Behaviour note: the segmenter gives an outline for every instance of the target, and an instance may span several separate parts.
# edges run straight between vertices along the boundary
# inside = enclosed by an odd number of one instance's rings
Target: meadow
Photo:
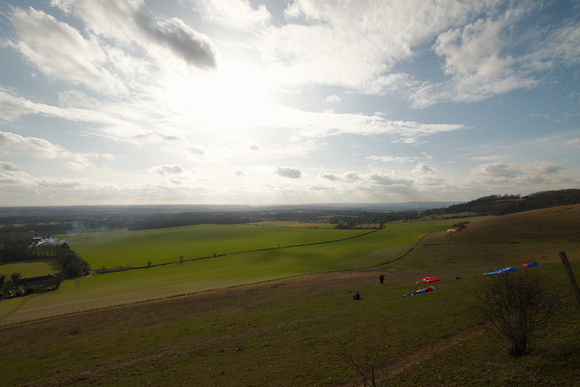
[[[252,250],[283,247],[300,244],[308,244],[354,237],[363,234],[370,230],[348,230],[263,227],[244,225],[197,225],[193,226],[136,231],[121,230],[79,234],[68,237],[69,245],[96,269],[101,267],[136,266],[147,266],[150,260],[153,264],[159,264],[179,261],[181,257],[185,260],[222,255]]]
[[[0,364],[3,383],[21,385],[153,385],[182,384],[212,386],[230,385],[337,386],[362,385],[362,378],[342,356],[345,350],[356,359],[362,359],[376,349],[380,356],[379,385],[528,385],[540,383],[567,387],[580,380],[580,340],[577,334],[580,321],[580,309],[575,304],[566,274],[557,253],[565,249],[576,273],[580,272],[580,205],[487,219],[469,224],[465,230],[448,235],[449,222],[417,222],[390,224],[383,230],[358,238],[332,243],[240,254],[95,276],[78,281],[66,281],[62,291],[43,294],[30,300],[10,318],[50,315],[64,305],[71,311],[84,299],[87,305],[96,305],[110,297],[130,304],[0,328],[0,355],[5,361]],[[515,361],[484,333],[484,325],[470,314],[470,290],[478,285],[483,272],[503,264],[518,266],[533,259],[541,264],[534,269],[552,277],[568,306],[556,315],[554,326],[533,341],[533,353]],[[438,291],[410,297],[401,296],[422,286],[414,283],[427,275],[439,276]],[[149,296],[168,296],[158,301],[140,302]],[[362,301],[352,301],[353,290],[360,290]],[[386,274],[385,286],[379,284],[378,275]]]
[[[99,234],[82,234],[67,243],[96,269],[101,267],[140,266],[145,268],[102,274],[97,274],[83,279],[63,281],[60,291],[36,295],[22,305],[22,298],[7,299],[0,304],[0,324],[8,324],[94,309],[164,298],[313,273],[365,268],[379,265],[398,258],[419,242],[424,235],[434,231],[447,229],[454,221],[444,221],[388,223],[384,229],[371,233],[367,230],[312,229],[245,225],[208,225],[141,231],[110,231]],[[148,259],[154,264],[174,262],[167,265],[147,268]],[[185,255],[185,261],[180,264],[179,255]],[[222,256],[216,253],[230,252]],[[200,257],[208,258],[188,261]],[[151,255],[153,250],[159,255]]]

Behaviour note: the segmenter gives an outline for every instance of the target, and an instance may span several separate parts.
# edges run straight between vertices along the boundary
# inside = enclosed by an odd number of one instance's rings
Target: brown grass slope
[[[354,357],[362,357],[369,341],[385,346],[384,373],[380,378],[386,385],[531,385],[539,383],[564,386],[580,379],[579,308],[570,307],[556,317],[562,323],[544,339],[535,343],[536,351],[520,361],[513,361],[483,334],[478,321],[469,312],[467,288],[481,278],[482,268],[493,265],[498,257],[514,263],[530,258],[552,262],[558,260],[558,251],[567,249],[575,271],[579,271],[579,205],[494,218],[471,224],[463,231],[454,234],[438,233],[429,236],[403,259],[377,269],[312,275],[206,293],[180,298],[70,316],[0,329],[0,385],[99,385],[300,386],[361,385],[361,377],[340,357],[340,341]],[[403,294],[418,288],[414,283],[427,274],[435,274],[441,278],[438,291],[404,298]],[[561,265],[541,265],[541,269],[566,280]],[[364,300],[354,302],[350,296],[355,289],[360,290]],[[386,285],[378,285],[378,274],[387,274]],[[370,331],[381,335],[371,337]]]
[[[548,263],[559,262],[559,251],[565,251],[571,260],[580,258],[580,204],[531,211],[489,218],[478,222],[468,224],[465,229],[451,233],[445,231],[428,235],[417,248],[413,250],[405,260],[395,266],[420,269],[471,268],[475,267],[492,268],[501,263],[508,265],[518,265],[529,262]]]

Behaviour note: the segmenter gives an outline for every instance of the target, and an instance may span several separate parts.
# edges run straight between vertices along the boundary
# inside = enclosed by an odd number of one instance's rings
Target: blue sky
[[[490,194],[527,194],[540,191],[580,187],[580,5],[577,1],[423,0],[295,0],[250,1],[246,0],[56,0],[48,1],[3,1],[0,6],[0,205],[161,204],[282,204],[429,201],[466,201]]]

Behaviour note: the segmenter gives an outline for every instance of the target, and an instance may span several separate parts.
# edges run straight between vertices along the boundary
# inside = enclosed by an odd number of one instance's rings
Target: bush
[[[476,315],[488,323],[488,330],[493,337],[509,343],[512,355],[519,357],[528,353],[528,346],[530,338],[535,334],[538,329],[546,327],[554,314],[561,306],[560,299],[550,279],[534,269],[526,269],[513,272],[485,276],[478,289],[474,291],[476,302],[472,307]]]

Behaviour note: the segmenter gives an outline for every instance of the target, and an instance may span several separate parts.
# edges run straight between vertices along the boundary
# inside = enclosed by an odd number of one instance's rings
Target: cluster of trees
[[[0,264],[5,263],[19,261],[26,261],[47,258],[57,258],[65,278],[72,278],[90,274],[91,270],[90,264],[79,256],[76,252],[72,250],[66,242],[62,244],[47,243],[39,244],[36,240],[25,238],[2,242],[0,246]]]
[[[56,258],[61,268],[61,272],[49,281],[45,281],[43,288],[50,287],[58,288],[62,280],[89,275],[92,270],[90,264],[79,256],[79,254],[72,250],[67,243],[60,244],[46,244],[35,246],[31,240],[5,241],[0,248],[0,263],[16,261],[21,261],[42,258]],[[23,295],[33,290],[27,289],[22,285],[22,277],[20,273],[14,273],[9,276],[0,276],[0,299]]]
[[[536,193],[525,196],[518,195],[492,195],[483,197],[464,203],[453,205],[446,208],[429,210],[425,211],[423,215],[429,215],[433,214],[437,215],[453,213],[469,212],[473,212],[479,215],[494,215],[498,216],[513,213],[533,210],[551,207],[576,204],[580,204],[580,189],[566,189],[568,190],[549,191]]]
[[[79,256],[79,254],[72,250],[67,243],[63,243],[60,247],[58,257],[58,261],[61,267],[65,278],[73,278],[78,277],[85,276],[90,274],[92,270],[90,264]]]
[[[38,244],[38,241],[28,238],[16,238],[16,239],[4,241],[0,243],[0,263],[5,263],[17,261],[26,261],[44,258],[56,257],[58,255],[60,248],[57,244],[47,243]]]
[[[15,296],[23,295],[25,292],[24,288],[18,286],[18,282],[20,281],[21,277],[21,273],[13,273],[10,277],[0,276],[0,299],[7,298]]]

